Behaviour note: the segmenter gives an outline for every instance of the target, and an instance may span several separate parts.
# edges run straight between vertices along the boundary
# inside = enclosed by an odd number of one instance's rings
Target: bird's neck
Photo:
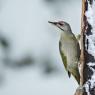
[[[73,39],[74,35],[73,36],[72,32],[68,31],[64,31],[62,32],[61,33],[61,39],[65,40],[69,40],[69,41]]]

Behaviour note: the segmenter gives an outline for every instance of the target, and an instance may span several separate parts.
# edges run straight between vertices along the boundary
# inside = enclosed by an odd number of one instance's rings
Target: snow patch
[[[85,44],[85,46],[89,54],[92,54],[90,55],[94,56],[94,60],[95,58],[95,10],[94,12],[95,8],[95,0],[93,0],[93,2],[91,5],[90,2],[91,1],[87,0],[88,6],[87,5],[88,9],[85,13],[85,15],[87,18],[88,23],[91,25],[92,29],[91,28],[92,35],[88,35],[90,36],[86,35],[86,42],[88,39],[88,44]],[[94,88],[95,84],[95,69],[92,67],[95,66],[95,63],[90,62],[87,64],[90,69],[93,73],[91,77],[91,79],[90,79],[86,82],[84,86],[87,93],[87,95],[91,95],[89,90]]]
[[[95,34],[92,35],[86,36],[86,40],[87,38],[89,43],[88,46],[88,50],[87,50],[90,55],[91,53],[92,57],[93,55],[95,59]],[[86,47],[87,49],[87,44],[85,45]]]
[[[84,86],[86,91],[88,94],[86,95],[91,95],[89,91],[89,86],[87,82]]]
[[[87,16],[87,22],[88,20],[89,24],[93,25],[93,11],[92,7],[88,2],[88,9],[85,13],[86,18]]]
[[[93,55],[95,59],[95,11],[94,13],[95,5],[95,1],[93,0],[93,4],[91,5],[89,1],[90,0],[87,0],[88,4],[88,9],[85,13],[85,15],[87,18],[88,23],[92,26],[91,33],[92,31],[92,35],[87,36],[86,34],[86,40],[87,38],[89,43],[88,46],[88,50],[87,50],[89,54]],[[85,46],[87,47],[87,43]],[[88,32],[89,32],[89,31],[88,30]]]
[[[91,66],[95,66],[95,63],[88,62],[90,63],[87,64],[91,71],[93,71],[93,75],[91,77],[91,79],[90,79],[86,82],[84,86],[86,91],[88,94],[89,95],[91,95],[89,89],[90,86],[91,90],[95,85],[95,69]]]

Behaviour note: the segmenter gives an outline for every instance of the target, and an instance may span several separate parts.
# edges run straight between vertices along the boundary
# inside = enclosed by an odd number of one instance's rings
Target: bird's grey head
[[[55,26],[64,31],[71,31],[70,25],[66,22],[63,21],[53,22],[50,21],[48,22]]]

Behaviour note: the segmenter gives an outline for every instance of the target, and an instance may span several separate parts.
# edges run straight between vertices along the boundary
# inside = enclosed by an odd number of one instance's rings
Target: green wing
[[[71,74],[67,69],[67,58],[64,53],[65,52],[61,51],[61,49],[62,45],[60,41],[59,42],[59,49],[62,60],[66,70],[68,73],[69,78],[71,75]]]
[[[62,45],[60,41],[59,42],[59,49],[62,60],[66,70],[67,70],[67,58],[64,53],[65,52],[61,51],[61,49]]]

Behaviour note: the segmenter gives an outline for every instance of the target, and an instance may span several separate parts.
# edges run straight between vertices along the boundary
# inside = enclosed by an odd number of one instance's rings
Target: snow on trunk
[[[85,7],[84,20],[85,32],[84,30],[85,42],[85,62],[83,75],[84,79],[84,83],[85,95],[95,95],[95,0],[85,0]]]

